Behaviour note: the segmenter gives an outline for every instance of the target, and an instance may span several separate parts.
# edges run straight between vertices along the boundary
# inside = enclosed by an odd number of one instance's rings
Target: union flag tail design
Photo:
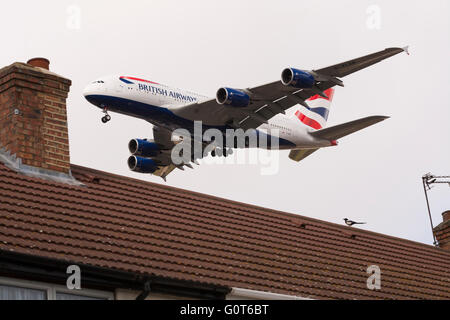
[[[309,107],[309,108],[302,106],[295,112],[295,117],[297,117],[301,122],[310,127],[317,130],[324,128],[326,124],[328,117],[332,100],[334,95],[334,88],[331,88],[324,91],[324,94],[328,97],[326,98],[319,95],[313,96],[306,101]]]

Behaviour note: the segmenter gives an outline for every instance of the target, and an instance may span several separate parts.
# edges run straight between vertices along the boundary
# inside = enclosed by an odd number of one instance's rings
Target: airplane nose
[[[90,83],[85,87],[82,93],[86,100],[92,104],[98,107],[102,107],[105,93],[106,93],[108,89],[107,88],[103,79],[99,80],[97,80]]]
[[[83,94],[84,97],[86,97],[93,94],[92,86],[90,85],[89,85],[85,87],[82,94]]]
[[[86,100],[90,103],[96,106],[99,106],[101,103],[98,98],[99,90],[100,89],[96,87],[92,84],[88,84],[84,89],[82,93]]]

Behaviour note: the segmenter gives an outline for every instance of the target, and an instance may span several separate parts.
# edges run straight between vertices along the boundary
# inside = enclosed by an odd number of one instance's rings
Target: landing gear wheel
[[[103,108],[103,114],[104,112],[105,116],[101,118],[102,122],[105,123],[109,122],[111,120],[111,116],[108,113],[108,108],[106,107]]]
[[[223,153],[224,157],[231,156],[233,153],[233,151],[230,147],[229,149],[225,148],[224,150],[223,148]]]

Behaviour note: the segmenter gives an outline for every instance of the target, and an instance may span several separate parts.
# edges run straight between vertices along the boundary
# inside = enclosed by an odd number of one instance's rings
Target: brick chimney
[[[52,176],[70,176],[70,162],[66,107],[66,100],[71,84],[70,80],[49,71],[49,61],[43,57],[29,60],[27,64],[17,62],[0,70],[0,160],[17,170],[26,173],[42,173]]]
[[[441,223],[433,229],[433,231],[439,244],[439,247],[448,250],[450,250],[450,210],[446,211],[442,213],[443,218],[443,222]]]

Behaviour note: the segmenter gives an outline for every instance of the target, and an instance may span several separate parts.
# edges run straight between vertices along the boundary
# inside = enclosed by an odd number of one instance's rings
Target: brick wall
[[[22,159],[22,164],[65,173],[70,173],[70,162],[66,107],[66,101],[71,83],[71,81],[42,68],[22,63],[15,63],[0,70],[0,147],[4,148],[12,154]]]
[[[442,213],[443,218],[443,222],[441,223],[433,229],[435,235],[440,247],[444,249],[450,250],[450,210],[449,210]]]

